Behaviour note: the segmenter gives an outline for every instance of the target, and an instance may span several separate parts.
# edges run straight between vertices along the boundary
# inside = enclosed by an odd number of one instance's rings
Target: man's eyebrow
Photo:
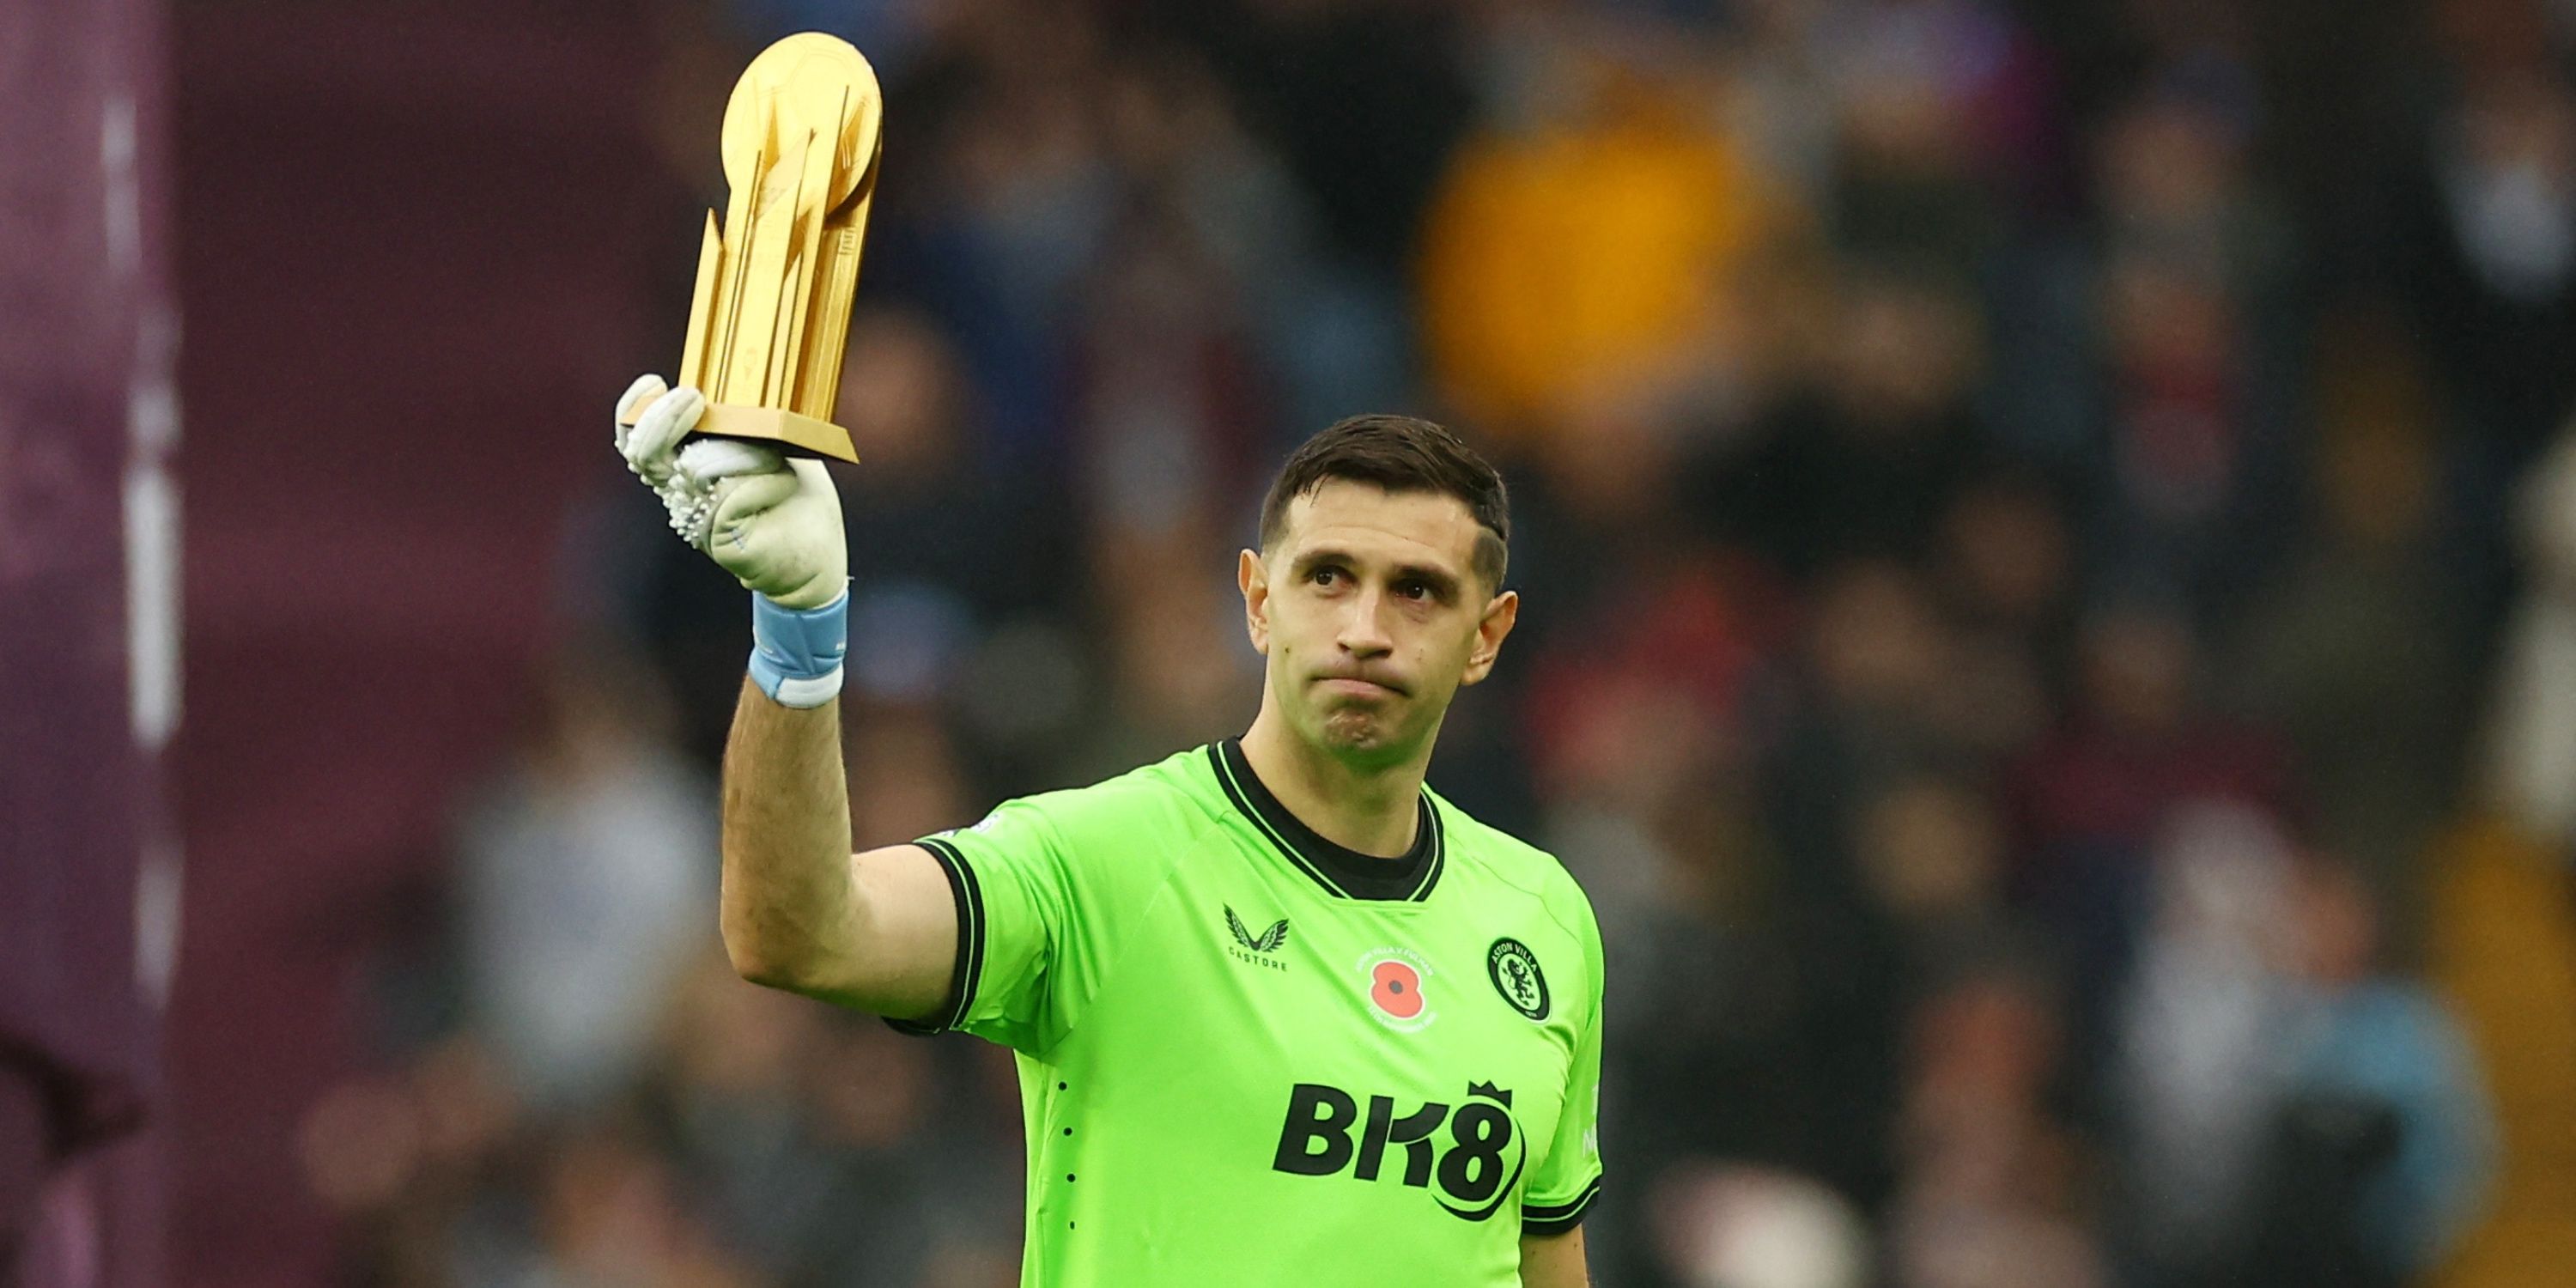
[[[1397,580],[1413,579],[1425,583],[1436,596],[1445,599],[1455,598],[1461,585],[1457,577],[1442,569],[1418,564],[1401,564],[1395,569]]]
[[[1392,569],[1395,580],[1419,580],[1437,596],[1445,599],[1456,598],[1462,583],[1456,575],[1438,567],[1414,563],[1402,563]],[[1305,551],[1292,560],[1290,567],[1292,578],[1303,578],[1322,566],[1336,566],[1354,569],[1362,562],[1343,549],[1331,547],[1319,547]]]
[[[1303,577],[1318,568],[1330,565],[1350,566],[1355,562],[1347,553],[1338,549],[1324,547],[1309,549],[1293,559],[1290,566],[1292,577]]]

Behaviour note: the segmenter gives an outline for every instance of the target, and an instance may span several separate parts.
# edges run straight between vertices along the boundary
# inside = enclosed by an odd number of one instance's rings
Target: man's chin
[[[1382,757],[1395,750],[1401,739],[1396,723],[1385,712],[1345,706],[1324,712],[1318,727],[1318,742],[1323,749],[1339,756],[1363,759]]]

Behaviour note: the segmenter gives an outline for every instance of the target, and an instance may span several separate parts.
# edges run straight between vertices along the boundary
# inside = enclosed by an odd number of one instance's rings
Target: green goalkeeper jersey
[[[1520,1236],[1570,1231],[1601,1183],[1596,1140],[1603,970],[1598,928],[1585,895],[1552,857],[1478,822],[1425,789],[1414,850],[1399,860],[1362,856],[1323,839],[1282,807],[1228,739],[1084,788],[1007,801],[975,826],[922,839],[946,870],[957,901],[961,940],[947,1003],[926,1021],[889,1021],[907,1033],[962,1029],[1016,1051],[1028,1144],[1023,1284],[1028,1288],[1335,1288],[1439,1288],[1517,1284]]]

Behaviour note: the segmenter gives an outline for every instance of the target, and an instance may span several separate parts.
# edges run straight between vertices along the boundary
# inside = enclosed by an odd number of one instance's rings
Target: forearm
[[[660,497],[675,531],[751,591],[753,649],[723,761],[721,931],[734,968],[753,981],[803,992],[846,992],[861,976],[850,968],[868,929],[861,914],[872,904],[857,888],[837,703],[847,642],[847,555],[837,489],[820,461],[786,458],[772,448],[735,439],[689,438],[706,407],[704,392],[647,375],[634,382],[617,403],[615,442],[628,467]]]
[[[1550,1236],[1523,1235],[1521,1239],[1521,1282],[1524,1288],[1588,1288],[1589,1280],[1583,1231],[1579,1227],[1562,1235]]]
[[[851,862],[851,832],[837,698],[807,710],[782,706],[747,680],[742,689],[724,756],[722,786],[722,933],[732,963],[742,975],[757,982],[790,989],[845,973],[846,958],[859,942],[859,902]]]

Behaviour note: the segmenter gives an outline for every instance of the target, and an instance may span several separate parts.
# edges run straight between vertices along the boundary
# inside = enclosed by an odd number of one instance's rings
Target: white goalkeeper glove
[[[674,530],[755,593],[752,676],[771,697],[789,706],[816,707],[838,693],[846,644],[847,548],[837,490],[821,461],[787,457],[775,449],[739,440],[707,438],[681,443],[703,414],[706,400],[696,388],[669,390],[659,376],[638,378],[617,402],[615,442],[630,469],[660,496]],[[631,427],[624,424],[634,406],[651,400]]]
[[[823,464],[813,459],[790,459],[774,449],[740,440],[703,438],[680,445],[702,416],[706,398],[692,387],[668,392],[660,376],[640,377],[619,400],[617,421],[623,422],[634,403],[654,400],[632,427],[618,426],[616,444],[632,470],[661,496],[676,532],[751,589],[793,609],[811,610],[843,594],[847,576],[846,542],[837,492]]]

